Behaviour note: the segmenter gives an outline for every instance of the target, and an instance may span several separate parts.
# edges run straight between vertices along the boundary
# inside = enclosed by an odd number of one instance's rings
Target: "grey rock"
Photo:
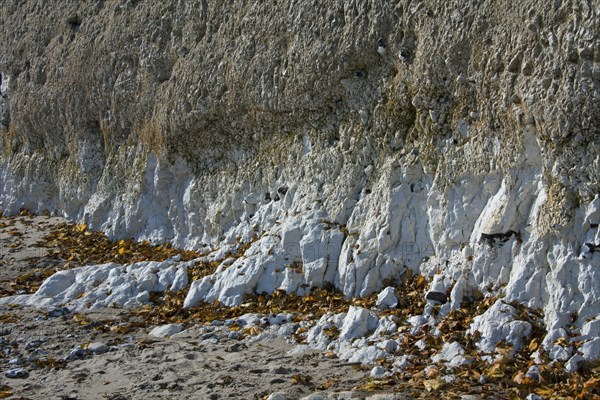
[[[70,361],[79,360],[84,358],[90,354],[90,351],[79,346],[78,346],[74,348],[73,348],[65,358],[64,357],[65,361]]]
[[[16,369],[12,369],[5,372],[5,376],[10,379],[23,379],[29,377],[29,371],[23,368],[14,368]]]
[[[48,311],[47,316],[48,314],[48,318],[54,318],[58,317],[65,316],[71,313],[71,311],[66,307],[63,307],[59,308],[54,308]]]
[[[444,304],[447,302],[447,297],[445,293],[438,292],[434,291],[431,291],[426,294],[425,298],[428,300],[434,301],[439,303]]]
[[[288,400],[290,399],[286,393],[282,392],[277,392],[270,394],[267,398],[267,400]]]
[[[90,351],[95,354],[101,354],[105,353],[109,351],[109,345],[108,347],[105,343],[99,342],[94,342],[90,344],[89,344],[87,348]]]
[[[160,337],[169,337],[182,331],[183,331],[184,327],[182,324],[169,324],[156,327],[149,332],[149,336]]]

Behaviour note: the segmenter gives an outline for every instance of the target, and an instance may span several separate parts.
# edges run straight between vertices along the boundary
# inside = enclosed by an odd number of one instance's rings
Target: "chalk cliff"
[[[317,1],[280,0],[270,2],[166,1],[45,2],[44,0],[4,1],[0,13],[1,138],[0,207],[11,214],[23,207],[40,212],[44,210],[85,223],[116,238],[130,237],[169,242],[187,248],[228,250],[248,242],[244,257],[191,285],[186,304],[203,300],[239,304],[246,293],[283,289],[300,293],[330,282],[351,297],[376,293],[409,269],[434,277],[428,297],[440,299],[450,292],[445,312],[480,293],[504,297],[472,323],[482,334],[480,349],[490,352],[502,338],[518,343],[529,330],[503,302],[515,301],[544,310],[547,335],[543,344],[553,358],[568,361],[573,370],[583,360],[600,359],[600,50],[600,4],[597,0],[449,1]],[[554,342],[575,332],[587,342],[578,350]]]

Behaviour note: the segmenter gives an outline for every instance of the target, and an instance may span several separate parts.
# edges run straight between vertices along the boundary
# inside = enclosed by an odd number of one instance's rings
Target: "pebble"
[[[526,400],[543,400],[543,398],[537,394],[531,393],[527,396]]]
[[[82,348],[82,347],[78,346],[73,349],[70,352],[65,359],[66,361],[70,361],[77,360],[85,358],[88,354],[88,350]]]
[[[268,319],[269,323],[272,325],[281,325],[291,320],[291,315],[289,314],[271,314]]]
[[[169,337],[182,331],[184,327],[182,324],[168,324],[166,325],[159,326],[150,331],[149,335],[156,337]]]
[[[214,333],[206,333],[201,335],[200,334],[200,339],[203,340],[218,339],[218,336]]]
[[[238,332],[232,331],[234,332],[230,332],[227,337],[230,339],[235,340],[239,340],[241,338],[241,334]]]
[[[25,344],[25,348],[26,350],[38,348],[45,340],[41,339],[36,339],[38,340],[33,340],[28,342]]]
[[[388,371],[383,367],[379,366],[375,366],[371,371],[369,376],[375,379],[380,379],[385,377]]]
[[[241,344],[240,346],[239,342],[228,347],[227,350],[229,352],[237,352],[241,350]]]
[[[267,397],[267,400],[288,400],[288,398],[286,394],[282,392],[277,392],[273,393]]]
[[[328,396],[327,395],[327,394],[318,393],[315,393],[311,394],[300,399],[303,400],[326,400]]]
[[[282,366],[278,366],[272,369],[272,371],[273,373],[278,374],[288,374],[292,372],[290,369]]]
[[[90,344],[89,344],[87,348],[90,351],[95,354],[101,354],[105,353],[109,351],[109,347],[104,343],[100,342],[94,342]]]
[[[434,301],[439,303],[444,304],[447,302],[447,297],[445,293],[438,292],[434,291],[431,291],[426,294],[425,298],[428,300]]]
[[[537,381],[539,382],[540,378],[540,370],[538,366],[536,365],[532,365],[528,370],[525,375],[528,378],[532,380]]]
[[[5,376],[10,379],[21,379],[29,377],[29,373],[26,369],[22,368],[14,368],[16,369],[12,369],[5,372]]]
[[[21,365],[23,364],[23,360],[20,358],[14,358],[10,360],[9,359],[9,364],[14,365]]]
[[[58,317],[65,316],[71,313],[71,311],[66,307],[63,307],[59,308],[54,308],[48,311],[47,316],[48,314],[48,318],[54,318]]]
[[[36,355],[32,354],[27,357],[27,360],[29,363],[33,363],[37,361],[38,359],[38,357]]]

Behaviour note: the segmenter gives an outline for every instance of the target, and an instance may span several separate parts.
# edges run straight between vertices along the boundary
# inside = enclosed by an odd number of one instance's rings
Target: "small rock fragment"
[[[277,392],[273,393],[267,397],[267,400],[288,400],[288,398],[286,394],[282,392]]]
[[[527,396],[526,400],[543,400],[543,398],[536,394],[532,393],[531,393]]]
[[[85,358],[89,353],[89,351],[79,346],[73,348],[65,358],[66,362],[67,361],[79,360]]]
[[[10,379],[23,379],[28,377],[29,373],[26,369],[22,368],[14,368],[16,369],[12,369],[5,372],[5,376]]]
[[[65,316],[71,313],[71,311],[66,307],[63,307],[59,308],[54,308],[48,311],[48,318],[54,318],[58,317]]]
[[[445,293],[438,292],[434,291],[431,291],[426,294],[425,298],[428,300],[439,302],[439,303],[444,304],[447,302],[447,297]]]
[[[377,297],[376,305],[379,309],[383,310],[390,309],[397,307],[398,303],[398,299],[397,298],[395,289],[392,287],[386,287]]]
[[[175,334],[180,333],[183,329],[183,325],[181,324],[169,324],[165,325],[159,326],[153,329],[149,334],[150,336],[159,337],[169,337]]]
[[[388,371],[383,367],[381,366],[377,366],[373,368],[370,373],[370,377],[376,379],[380,379],[385,377]]]
[[[109,351],[109,347],[105,344],[101,342],[94,342],[90,344],[89,344],[87,348],[90,351],[95,354],[101,354],[105,353]]]

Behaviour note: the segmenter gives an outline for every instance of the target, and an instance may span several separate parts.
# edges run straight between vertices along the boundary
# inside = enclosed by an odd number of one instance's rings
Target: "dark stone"
[[[288,189],[287,187],[283,186],[282,186],[278,188],[277,191],[279,194],[284,195],[287,193]]]
[[[71,312],[67,307],[64,307],[60,308],[55,308],[48,311],[48,318],[54,318],[58,317],[65,316],[71,313]]]
[[[599,224],[597,223],[590,223],[590,228],[592,228],[593,229],[598,228]]]
[[[241,345],[238,343],[236,343],[230,346],[225,350],[228,352],[237,352],[241,350]]]
[[[358,78],[363,79],[367,77],[367,73],[365,71],[361,70],[355,70],[354,72],[354,76]]]
[[[264,197],[264,199],[266,202],[270,202],[272,200],[271,195],[269,192],[267,192]]]
[[[268,372],[268,369],[255,368],[257,369],[252,369],[248,371],[249,373],[256,374],[262,374]]]
[[[480,244],[484,242],[493,247],[496,243],[496,241],[500,242],[501,244],[507,242],[513,235],[520,244],[521,240],[522,242],[520,233],[513,230],[510,230],[505,233],[494,233],[490,234],[482,233],[480,240]]]
[[[276,193],[273,199],[275,202],[280,201],[280,196],[277,194]]]
[[[444,305],[447,301],[447,297],[445,293],[433,291],[429,291],[425,296],[426,300],[430,300],[438,302]]]

